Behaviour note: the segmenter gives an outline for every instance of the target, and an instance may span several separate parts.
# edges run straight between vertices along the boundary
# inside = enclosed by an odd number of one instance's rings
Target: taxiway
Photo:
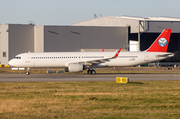
[[[22,74],[4,73],[1,73],[0,76],[0,82],[39,82],[43,81],[42,82],[46,81],[51,82],[51,81],[55,82],[62,81],[115,81],[116,79],[116,77],[129,77],[129,80],[132,81],[148,81],[165,80],[180,80],[180,74],[98,74],[94,75],[82,74],[32,74],[28,75]]]

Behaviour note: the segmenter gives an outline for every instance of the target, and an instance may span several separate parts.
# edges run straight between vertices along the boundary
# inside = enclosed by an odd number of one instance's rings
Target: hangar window
[[[7,57],[7,56],[6,52],[3,52],[3,57]]]

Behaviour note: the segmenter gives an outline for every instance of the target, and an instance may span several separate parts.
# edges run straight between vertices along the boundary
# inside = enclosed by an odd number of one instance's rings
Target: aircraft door
[[[144,55],[144,61],[149,61],[149,58],[148,53],[145,52]]]
[[[26,63],[30,63],[30,53],[27,53],[26,56],[26,60],[25,58]]]

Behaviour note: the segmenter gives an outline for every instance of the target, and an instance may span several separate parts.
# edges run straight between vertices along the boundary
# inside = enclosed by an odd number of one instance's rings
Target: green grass
[[[174,118],[175,119],[180,117],[180,81],[147,81],[131,82],[127,84],[121,84],[113,82],[96,82],[92,81],[90,82],[33,82],[11,83],[0,83],[0,118],[16,118],[20,119],[29,118],[80,118],[90,118],[107,119],[111,118],[114,119],[118,118],[122,119],[141,118],[139,119],[150,118],[156,119],[163,118],[163,119]]]

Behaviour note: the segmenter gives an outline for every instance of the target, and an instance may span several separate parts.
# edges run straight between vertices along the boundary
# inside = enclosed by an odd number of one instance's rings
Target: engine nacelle
[[[82,72],[83,70],[83,65],[81,64],[75,63],[77,64],[69,64],[69,66],[65,68],[65,72]]]

